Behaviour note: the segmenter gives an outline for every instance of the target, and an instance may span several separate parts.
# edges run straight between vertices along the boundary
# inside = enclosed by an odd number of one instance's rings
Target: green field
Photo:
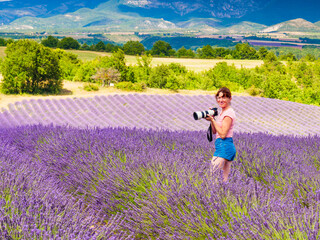
[[[154,66],[162,64],[179,63],[182,65],[186,66],[188,70],[192,70],[198,72],[209,69],[215,66],[219,62],[226,62],[230,65],[234,64],[235,66],[239,68],[243,67],[248,68],[253,68],[262,64],[263,64],[263,60],[237,60],[231,59],[233,60],[225,59],[199,59],[177,58],[158,58],[154,57],[152,61],[152,66]],[[80,59],[85,61],[92,60],[98,56],[110,56],[112,53],[97,52],[89,51],[69,50],[67,51],[78,55]],[[133,65],[137,64],[137,57],[128,55],[127,54],[126,59],[128,65]]]
[[[192,70],[198,72],[209,69],[215,66],[218,62],[222,62],[222,61],[226,62],[230,65],[234,64],[237,67],[253,68],[262,64],[263,64],[263,60],[237,60],[231,59],[233,60],[223,59],[198,59],[176,58],[153,58],[152,62],[152,66],[154,66],[162,64],[179,63],[182,65],[186,66],[188,70]],[[67,50],[67,52],[71,52],[79,56],[79,60],[80,59],[84,61],[89,61],[94,59],[99,56],[110,56],[112,53],[100,52],[89,51],[71,50]],[[137,64],[137,56],[131,56],[127,55],[126,60],[128,65],[133,65]],[[0,47],[0,56],[2,59],[5,55],[4,50],[5,52],[5,47]]]

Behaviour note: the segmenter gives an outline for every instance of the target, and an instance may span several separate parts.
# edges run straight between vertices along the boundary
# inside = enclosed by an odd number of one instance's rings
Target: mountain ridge
[[[77,2],[73,0],[66,2],[59,0],[55,3],[41,5],[41,0],[36,0],[34,3],[38,5],[29,6],[27,1],[18,9],[22,17],[17,18],[9,23],[2,23],[0,30],[14,30],[33,31],[37,30],[50,31],[66,29],[99,30],[113,31],[122,30],[140,31],[145,30],[186,30],[199,31],[205,33],[255,33],[260,32],[265,33],[277,31],[302,31],[319,32],[320,21],[313,23],[301,18],[292,18],[282,22],[277,22],[274,24],[265,24],[253,21],[246,20],[246,16],[252,17],[255,13],[267,8],[272,8],[281,0],[268,0],[264,2],[261,0],[245,0],[240,3],[236,0],[229,0],[225,1],[219,0],[214,1],[196,0],[173,1],[161,0],[97,0],[93,1],[83,0]],[[6,10],[0,10],[0,17],[4,14]],[[5,2],[0,2],[0,6],[5,4]],[[159,17],[154,12],[159,12]],[[302,3],[297,0],[293,2]],[[24,11],[20,11],[22,9],[28,9]],[[213,14],[218,17],[212,17]],[[303,21],[294,19],[303,19]],[[163,11],[159,11],[160,7]]]

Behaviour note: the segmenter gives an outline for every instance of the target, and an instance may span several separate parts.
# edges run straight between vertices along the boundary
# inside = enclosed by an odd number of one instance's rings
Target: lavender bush
[[[213,145],[208,142],[204,131],[183,131],[140,129],[131,127],[81,128],[47,125],[34,125],[11,128],[0,128],[0,156],[1,166],[0,199],[1,235],[7,239],[260,239],[318,239],[320,234],[319,225],[319,204],[320,198],[319,183],[319,144],[319,136],[306,136],[302,137],[239,132],[235,134],[234,139],[238,153],[228,183],[214,180],[209,172],[209,163],[214,150]],[[75,115],[78,109],[73,108]]]

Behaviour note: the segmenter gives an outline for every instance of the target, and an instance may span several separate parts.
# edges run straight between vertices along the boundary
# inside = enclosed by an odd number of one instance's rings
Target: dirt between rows
[[[20,102],[24,100],[39,99],[53,99],[72,98],[91,97],[105,95],[109,95],[120,94],[118,95],[127,94],[163,94],[161,95],[170,94],[193,95],[214,95],[217,91],[192,90],[180,90],[176,92],[170,90],[149,88],[142,92],[137,92],[125,91],[117,89],[113,87],[99,87],[99,91],[88,91],[84,90],[84,84],[86,83],[80,82],[64,81],[63,89],[60,95],[31,95],[27,94],[19,95],[8,95],[0,94],[0,112],[7,110],[10,103]],[[249,94],[245,93],[233,93],[233,95],[249,96]]]

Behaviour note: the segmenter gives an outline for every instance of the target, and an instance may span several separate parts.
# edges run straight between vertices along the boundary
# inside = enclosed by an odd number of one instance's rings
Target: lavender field
[[[193,121],[192,112],[205,109],[215,104],[211,96],[182,96],[117,95],[87,99],[74,99],[43,101],[27,101],[15,104],[0,114],[0,239],[319,239],[320,233],[320,174],[320,164],[319,107],[269,99],[235,96],[232,103],[238,114],[238,125],[234,138],[237,153],[228,183],[214,182],[209,172],[209,163],[215,147],[206,140],[207,121]]]
[[[202,111],[217,105],[213,96],[207,95],[188,96],[176,94],[174,95],[154,95],[131,94],[127,95],[120,95],[98,96],[91,98],[71,98],[56,100],[27,100],[9,105],[9,109],[3,109],[0,113],[0,126],[7,127],[12,127],[37,124],[60,126],[68,126],[85,128],[90,127],[121,127],[155,129],[178,130],[195,130],[199,131],[205,129],[209,123],[204,120],[195,121],[192,116],[193,111]],[[253,133],[260,132],[268,133],[276,135],[282,134],[291,135],[314,135],[320,133],[320,107],[273,99],[253,97],[233,96],[232,105],[237,113],[237,120],[236,132],[249,132]]]

